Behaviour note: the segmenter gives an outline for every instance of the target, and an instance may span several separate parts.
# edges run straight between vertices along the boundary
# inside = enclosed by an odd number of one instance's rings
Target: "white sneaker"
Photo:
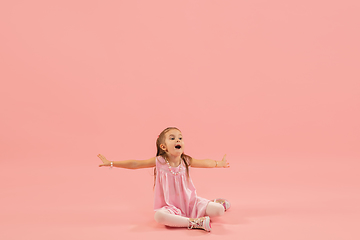
[[[211,231],[211,227],[210,218],[207,216],[199,218],[189,218],[189,224],[188,229],[202,229],[209,232]]]
[[[231,205],[229,201],[225,199],[221,198],[216,199],[212,200],[213,202],[222,204],[226,212],[230,207]]]

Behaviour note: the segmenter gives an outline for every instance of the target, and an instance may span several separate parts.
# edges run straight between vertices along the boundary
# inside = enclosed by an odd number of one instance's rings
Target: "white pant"
[[[177,215],[172,214],[168,211],[164,209],[160,209],[155,212],[155,221],[161,224],[174,227],[188,227],[189,223],[189,218]],[[221,204],[213,202],[209,202],[206,209],[205,215],[211,217],[219,216],[223,215],[225,210],[223,206]]]

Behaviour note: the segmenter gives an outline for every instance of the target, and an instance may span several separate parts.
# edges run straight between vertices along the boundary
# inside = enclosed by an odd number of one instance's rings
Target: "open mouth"
[[[181,145],[176,145],[175,148],[177,149],[181,149]]]

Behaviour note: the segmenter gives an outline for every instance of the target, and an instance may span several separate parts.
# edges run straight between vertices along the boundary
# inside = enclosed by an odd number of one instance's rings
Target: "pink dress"
[[[179,172],[178,174],[174,175],[169,169],[169,167],[165,160],[162,156],[156,156],[156,180],[155,184],[154,207],[154,211],[161,209],[167,209],[170,213],[190,218],[196,218],[205,216],[206,207],[210,201],[204,198],[198,197],[191,178],[187,179],[186,168],[182,160],[182,163],[177,167],[170,167],[174,173]],[[179,171],[180,165],[182,166],[180,173]]]

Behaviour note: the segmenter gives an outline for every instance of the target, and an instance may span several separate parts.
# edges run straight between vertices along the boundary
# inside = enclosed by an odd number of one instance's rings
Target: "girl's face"
[[[161,144],[160,147],[170,155],[177,156],[181,156],[181,155],[184,151],[184,144],[181,132],[179,130],[175,129],[170,129],[165,135],[165,144]]]

